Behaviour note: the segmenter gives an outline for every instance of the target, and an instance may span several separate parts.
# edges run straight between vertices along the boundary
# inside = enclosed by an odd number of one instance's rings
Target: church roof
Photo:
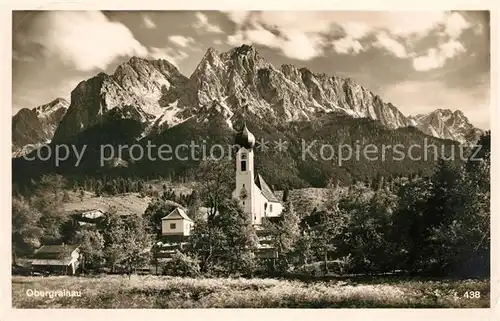
[[[188,216],[184,210],[184,209],[178,207],[173,210],[166,216],[161,219],[163,220],[172,219],[181,217],[182,218],[186,220],[192,221],[192,219],[188,217]]]
[[[243,147],[246,149],[251,149],[254,147],[255,143],[255,137],[248,129],[245,124],[242,129],[241,131],[237,132],[234,138],[234,141],[237,146]]]
[[[272,190],[264,180],[260,174],[257,174],[255,178],[255,183],[259,188],[261,191],[263,195],[268,201],[275,202],[279,202],[278,198],[275,196]]]

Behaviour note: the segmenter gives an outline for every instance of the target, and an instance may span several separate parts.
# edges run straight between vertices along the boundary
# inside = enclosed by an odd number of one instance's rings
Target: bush
[[[163,274],[168,275],[174,276],[189,277],[195,277],[200,275],[200,268],[198,260],[180,252],[179,250],[172,256],[172,260],[165,264],[164,271],[163,269]]]

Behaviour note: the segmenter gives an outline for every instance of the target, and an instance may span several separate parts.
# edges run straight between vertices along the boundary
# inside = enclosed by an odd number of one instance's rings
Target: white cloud
[[[352,53],[356,54],[360,53],[364,49],[360,42],[357,40],[349,36],[342,38],[333,41],[332,45],[333,45],[335,51],[340,54],[347,54]]]
[[[143,22],[143,24],[146,28],[151,29],[157,28],[156,24],[155,23],[149,16],[145,15],[142,16]]]
[[[370,33],[371,29],[371,27],[364,23],[357,21],[349,21],[342,25],[343,30],[345,31],[347,35],[353,39],[360,39],[366,36]]]
[[[168,40],[173,43],[181,47],[186,47],[190,44],[194,43],[194,39],[192,37],[188,37],[180,35],[173,35],[168,37]]]
[[[253,28],[238,32],[235,34],[227,37],[227,43],[234,46],[238,46],[244,43],[248,43],[260,45],[279,50],[283,54],[291,59],[304,60],[309,60],[321,54],[320,40],[315,34],[306,34],[297,30],[291,29],[284,29],[280,30],[281,35],[279,36],[260,25],[254,25]]]
[[[426,71],[438,68],[443,66],[444,62],[444,60],[438,53],[437,49],[433,48],[432,48],[430,49],[429,49],[426,55],[420,56],[417,57],[413,59],[413,66],[415,70],[420,71]]]
[[[121,23],[109,21],[103,13],[88,11],[51,11],[38,14],[33,21],[30,30],[24,36],[27,42],[37,44],[43,47],[44,54],[56,58],[80,71],[88,71],[96,69],[104,70],[112,61],[121,56],[146,56],[148,52],[146,48],[134,38],[130,30]]]
[[[310,60],[322,54],[322,38],[317,34],[306,31],[293,25],[294,14],[283,14],[271,12],[266,12],[258,14],[244,14],[241,12],[232,12],[228,13],[229,17],[233,22],[243,24],[243,22],[250,24],[243,29],[241,25],[237,25],[237,29],[236,33],[227,37],[227,44],[234,46],[238,46],[244,43],[249,43],[264,46],[278,50],[284,55],[292,59],[303,60]],[[269,31],[270,28],[276,29],[276,33]],[[271,20],[272,21],[281,25],[270,24]]]
[[[244,44],[245,40],[244,34],[242,33],[235,33],[237,34],[229,35],[227,38],[227,44],[233,46],[239,46],[243,44]]]
[[[274,34],[268,30],[261,27],[256,28],[248,30],[245,34],[246,40],[253,43],[270,47],[279,47],[279,46],[278,42],[282,42],[282,40],[280,39]]]
[[[152,47],[149,50],[149,56],[155,59],[164,59],[177,66],[183,60],[189,56],[186,52],[179,50],[175,50],[169,47],[164,48]]]
[[[247,11],[227,11],[225,12],[229,19],[235,23],[235,24],[240,25],[249,17],[250,13]]]
[[[433,48],[429,49],[426,55],[418,56],[413,59],[413,66],[415,70],[420,71],[427,71],[445,66],[446,61],[456,56],[461,53],[466,52],[465,48],[460,41],[450,39],[450,40],[438,46],[438,48]]]
[[[447,16],[445,23],[445,33],[451,37],[452,38],[459,38],[462,33],[465,30],[472,26],[469,22],[466,21],[464,17],[460,14],[456,12],[453,12],[453,13]]]
[[[304,33],[296,31],[290,31],[285,34],[287,38],[280,47],[284,55],[290,58],[300,60],[309,60],[314,58],[322,54],[321,44],[321,40],[313,35],[308,35]]]
[[[199,29],[203,29],[208,32],[211,33],[223,33],[223,32],[219,26],[214,24],[210,23],[206,15],[200,12],[197,12],[196,15],[197,21],[195,25],[195,28]]]
[[[441,24],[445,21],[447,14],[446,12],[438,11],[404,11],[402,12],[396,11],[388,12],[381,13],[377,20],[377,24],[379,28],[384,29],[392,34],[404,37],[413,36],[424,36]]]
[[[385,32],[381,32],[376,35],[376,41],[374,44],[375,46],[380,48],[384,48],[395,56],[399,58],[406,58],[408,55],[407,51],[404,45],[399,42],[391,37],[386,33]]]
[[[246,41],[281,50],[284,54],[285,43],[288,48],[287,53],[302,59],[310,59],[322,54],[324,50],[324,36],[334,34],[340,28],[343,32],[342,38],[334,40],[331,44],[336,52],[341,54],[352,53],[358,53],[371,46],[386,50],[401,59],[413,58],[416,54],[407,47],[407,43],[427,37],[432,32],[441,29],[447,38],[458,39],[464,30],[473,26],[461,13],[440,11],[392,11],[388,12],[350,11],[333,11],[281,12],[273,11],[259,12],[231,11],[226,13],[229,19],[236,24],[236,32],[228,37],[227,42],[231,45],[238,45]],[[306,44],[303,37],[309,37],[308,43],[313,46],[307,54],[300,46]],[[287,34],[302,35],[298,37],[287,37]],[[269,30],[275,30],[282,36],[278,36]],[[371,41],[370,35],[374,35],[376,40]],[[440,52],[446,49],[436,48]],[[296,44],[292,42],[303,39]],[[302,51],[295,54],[295,50]]]

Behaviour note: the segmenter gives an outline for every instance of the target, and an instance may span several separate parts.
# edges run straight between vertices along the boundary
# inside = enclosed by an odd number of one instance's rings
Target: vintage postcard
[[[202,313],[185,318],[215,317],[229,309],[243,309],[237,315],[276,311],[308,317],[318,311],[328,319],[359,309],[422,310],[442,309],[458,315],[476,310],[477,317],[491,317],[498,300],[493,289],[492,210],[492,130],[496,120],[493,53],[497,22],[495,4],[479,6],[456,4],[409,8],[361,7],[287,8],[226,7],[222,4],[156,7],[147,3],[113,8],[100,3],[84,4],[13,7],[6,15],[11,35],[11,98],[9,102],[11,161],[10,221],[6,221],[6,253],[11,252],[8,281],[11,311],[29,310],[33,318],[47,317],[46,309],[68,310],[84,317],[83,309],[131,309],[139,318],[150,309],[165,319],[186,311]],[[198,309],[216,309],[205,315]]]

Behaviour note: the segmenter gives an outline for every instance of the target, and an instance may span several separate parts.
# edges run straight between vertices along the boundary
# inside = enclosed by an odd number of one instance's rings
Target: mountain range
[[[57,127],[65,114],[70,104],[64,98],[58,98],[48,103],[40,106],[33,109],[23,108],[17,114],[12,117],[12,152],[14,157],[21,155],[39,147],[43,144],[51,142]]]
[[[371,121],[388,133],[402,129],[414,133],[413,127],[422,135],[462,143],[474,143],[483,131],[473,126],[461,111],[437,110],[425,115],[404,116],[396,106],[350,79],[318,73],[288,64],[276,67],[263,58],[253,46],[243,45],[222,53],[209,48],[190,77],[185,76],[171,63],[166,60],[151,60],[134,57],[118,66],[113,74],[100,73],[93,77],[79,83],[71,93],[71,104],[60,98],[32,110],[22,109],[13,118],[13,157],[32,149],[22,149],[27,143],[36,146],[50,142],[54,144],[89,140],[91,136],[103,142],[103,137],[116,135],[117,123],[133,124],[133,130],[127,130],[127,138],[136,141],[152,140],[161,141],[169,140],[177,132],[182,133],[184,129],[204,135],[196,127],[215,118],[229,132],[234,129],[235,123],[243,118],[252,120],[255,127],[275,129],[290,126],[321,123],[328,118],[337,117],[354,126],[367,123],[363,119]]]

